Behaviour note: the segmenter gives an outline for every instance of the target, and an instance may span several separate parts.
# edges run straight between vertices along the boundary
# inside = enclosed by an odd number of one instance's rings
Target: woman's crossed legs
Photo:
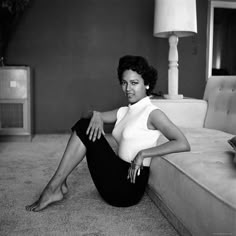
[[[66,180],[69,175],[77,165],[81,162],[85,155],[86,151],[86,149],[84,145],[78,137],[74,131],[69,140],[66,148],[59,165],[55,173],[43,191],[38,200],[34,203],[28,206],[26,206],[26,210],[31,211],[38,211],[42,210],[48,206],[50,204],[59,201],[63,199],[63,195],[68,191],[67,187]]]
[[[89,122],[87,119],[80,119],[72,128],[73,132],[69,140],[66,148],[59,165],[55,173],[36,202],[26,207],[26,210],[35,212],[43,210],[49,205],[55,202],[62,200],[64,195],[68,190],[66,182],[68,176],[83,159],[86,155],[90,173],[94,183],[98,191],[105,201],[112,205],[122,207],[134,205],[139,202],[144,192],[146,184],[148,180],[149,168],[145,166],[139,177],[134,185],[127,179],[128,171],[130,164],[120,159],[114,152],[106,140],[104,136],[94,142],[89,139],[86,132]]]

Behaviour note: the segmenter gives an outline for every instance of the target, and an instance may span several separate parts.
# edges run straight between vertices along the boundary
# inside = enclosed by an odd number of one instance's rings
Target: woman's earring
[[[147,85],[146,88],[147,91],[149,89],[149,85]]]

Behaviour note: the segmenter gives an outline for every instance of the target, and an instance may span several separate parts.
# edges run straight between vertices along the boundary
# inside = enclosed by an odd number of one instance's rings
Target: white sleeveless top
[[[150,113],[154,110],[159,108],[152,104],[149,97],[145,97],[136,103],[128,106],[119,108],[117,115],[117,120],[113,129],[112,134],[119,146],[118,150],[118,154],[120,158],[127,162],[131,162],[139,151],[145,149],[157,146],[157,141],[161,133],[157,130],[152,130],[147,128],[147,123]],[[151,158],[145,158],[143,162],[143,166],[150,166]]]

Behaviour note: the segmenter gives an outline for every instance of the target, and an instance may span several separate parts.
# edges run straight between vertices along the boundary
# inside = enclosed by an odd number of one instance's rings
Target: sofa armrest
[[[162,110],[169,118],[174,124],[180,127],[193,128],[197,128],[204,127],[204,123],[207,109],[207,103],[205,100],[197,99],[182,99],[174,100],[176,99],[171,100],[167,99],[151,99],[152,103]]]

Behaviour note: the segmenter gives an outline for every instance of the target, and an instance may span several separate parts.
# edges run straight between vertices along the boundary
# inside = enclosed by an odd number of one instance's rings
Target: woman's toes
[[[36,206],[32,209],[33,212],[37,212],[43,209],[43,208],[40,207],[40,205]],[[46,207],[45,205],[44,209]]]
[[[32,204],[25,207],[25,208],[27,211],[31,211],[37,206],[39,201],[36,201],[36,202]]]
[[[63,183],[61,187],[61,190],[63,194],[67,194],[68,192],[68,187],[66,183]]]
[[[26,209],[29,211],[37,212],[42,210],[44,209],[51,204],[61,200],[63,199],[63,195],[61,191],[61,190],[56,193],[49,193],[51,194],[44,192],[44,193],[39,199],[38,201],[37,201],[33,204],[27,207]]]

